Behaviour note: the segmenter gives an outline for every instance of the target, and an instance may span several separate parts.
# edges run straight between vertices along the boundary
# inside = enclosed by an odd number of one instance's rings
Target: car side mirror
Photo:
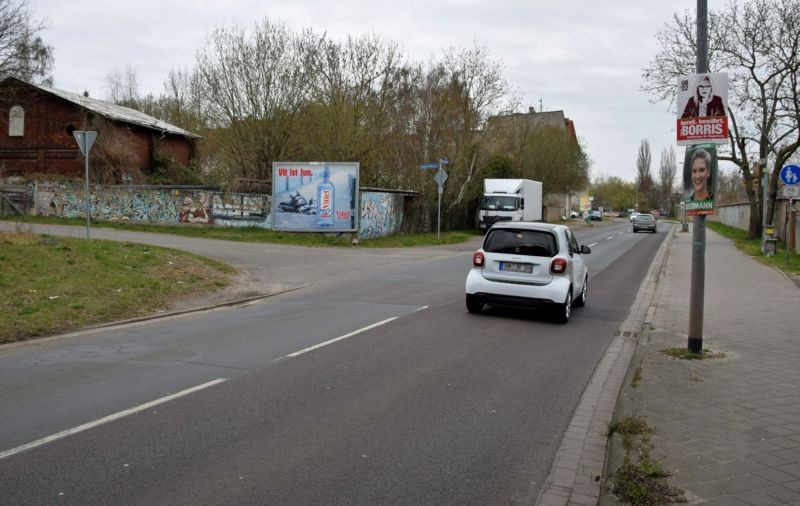
[[[580,248],[581,255],[582,254],[590,254],[591,252],[591,250],[589,246],[583,245]]]

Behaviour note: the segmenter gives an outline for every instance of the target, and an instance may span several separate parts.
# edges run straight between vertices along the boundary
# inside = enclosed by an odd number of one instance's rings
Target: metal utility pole
[[[692,257],[689,324],[688,341],[688,351],[694,353],[702,353],[703,343],[704,295],[705,271],[706,221],[706,215],[695,215],[694,220],[692,243]],[[696,74],[708,73],[708,49],[707,0],[697,0],[697,39]]]

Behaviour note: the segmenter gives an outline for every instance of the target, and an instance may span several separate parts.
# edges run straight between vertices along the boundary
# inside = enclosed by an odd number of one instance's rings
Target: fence
[[[0,185],[0,216],[19,215],[27,215],[32,199],[31,193],[26,185]]]

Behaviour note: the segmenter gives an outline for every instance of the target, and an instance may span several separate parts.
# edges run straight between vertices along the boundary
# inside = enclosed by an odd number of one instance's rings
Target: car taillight
[[[484,267],[485,259],[483,252],[479,251],[478,251],[474,253],[473,258],[473,266],[476,267],[480,268]]]
[[[551,261],[550,270],[551,274],[565,274],[567,267],[567,259],[557,257]]]

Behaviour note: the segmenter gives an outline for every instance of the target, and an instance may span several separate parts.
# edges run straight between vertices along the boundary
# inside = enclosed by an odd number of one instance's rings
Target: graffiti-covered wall
[[[359,236],[363,238],[373,238],[385,236],[400,232],[403,219],[403,212],[404,194],[363,191],[361,195],[360,221],[359,228]]]
[[[219,192],[203,190],[166,188],[150,188],[131,186],[110,186],[92,185],[90,189],[90,213],[93,219],[109,221],[135,221],[210,224],[269,227],[269,201],[267,196],[230,195]],[[74,184],[41,182],[36,184],[36,213],[42,216],[85,217],[86,209],[83,186]]]
[[[271,195],[228,193],[207,190],[124,186],[91,185],[90,190],[90,214],[94,220],[117,221],[136,221],[178,223],[190,223],[229,226],[272,228],[271,206]],[[373,239],[401,232],[405,194],[371,191],[365,191],[360,193],[360,208],[359,237]],[[71,183],[37,182],[33,188],[36,214],[43,216],[74,217],[83,218],[86,212],[83,185]]]
[[[213,193],[212,198],[211,217],[215,225],[246,227],[253,226],[264,228],[271,228],[271,197],[267,195],[255,194],[225,193]]]

